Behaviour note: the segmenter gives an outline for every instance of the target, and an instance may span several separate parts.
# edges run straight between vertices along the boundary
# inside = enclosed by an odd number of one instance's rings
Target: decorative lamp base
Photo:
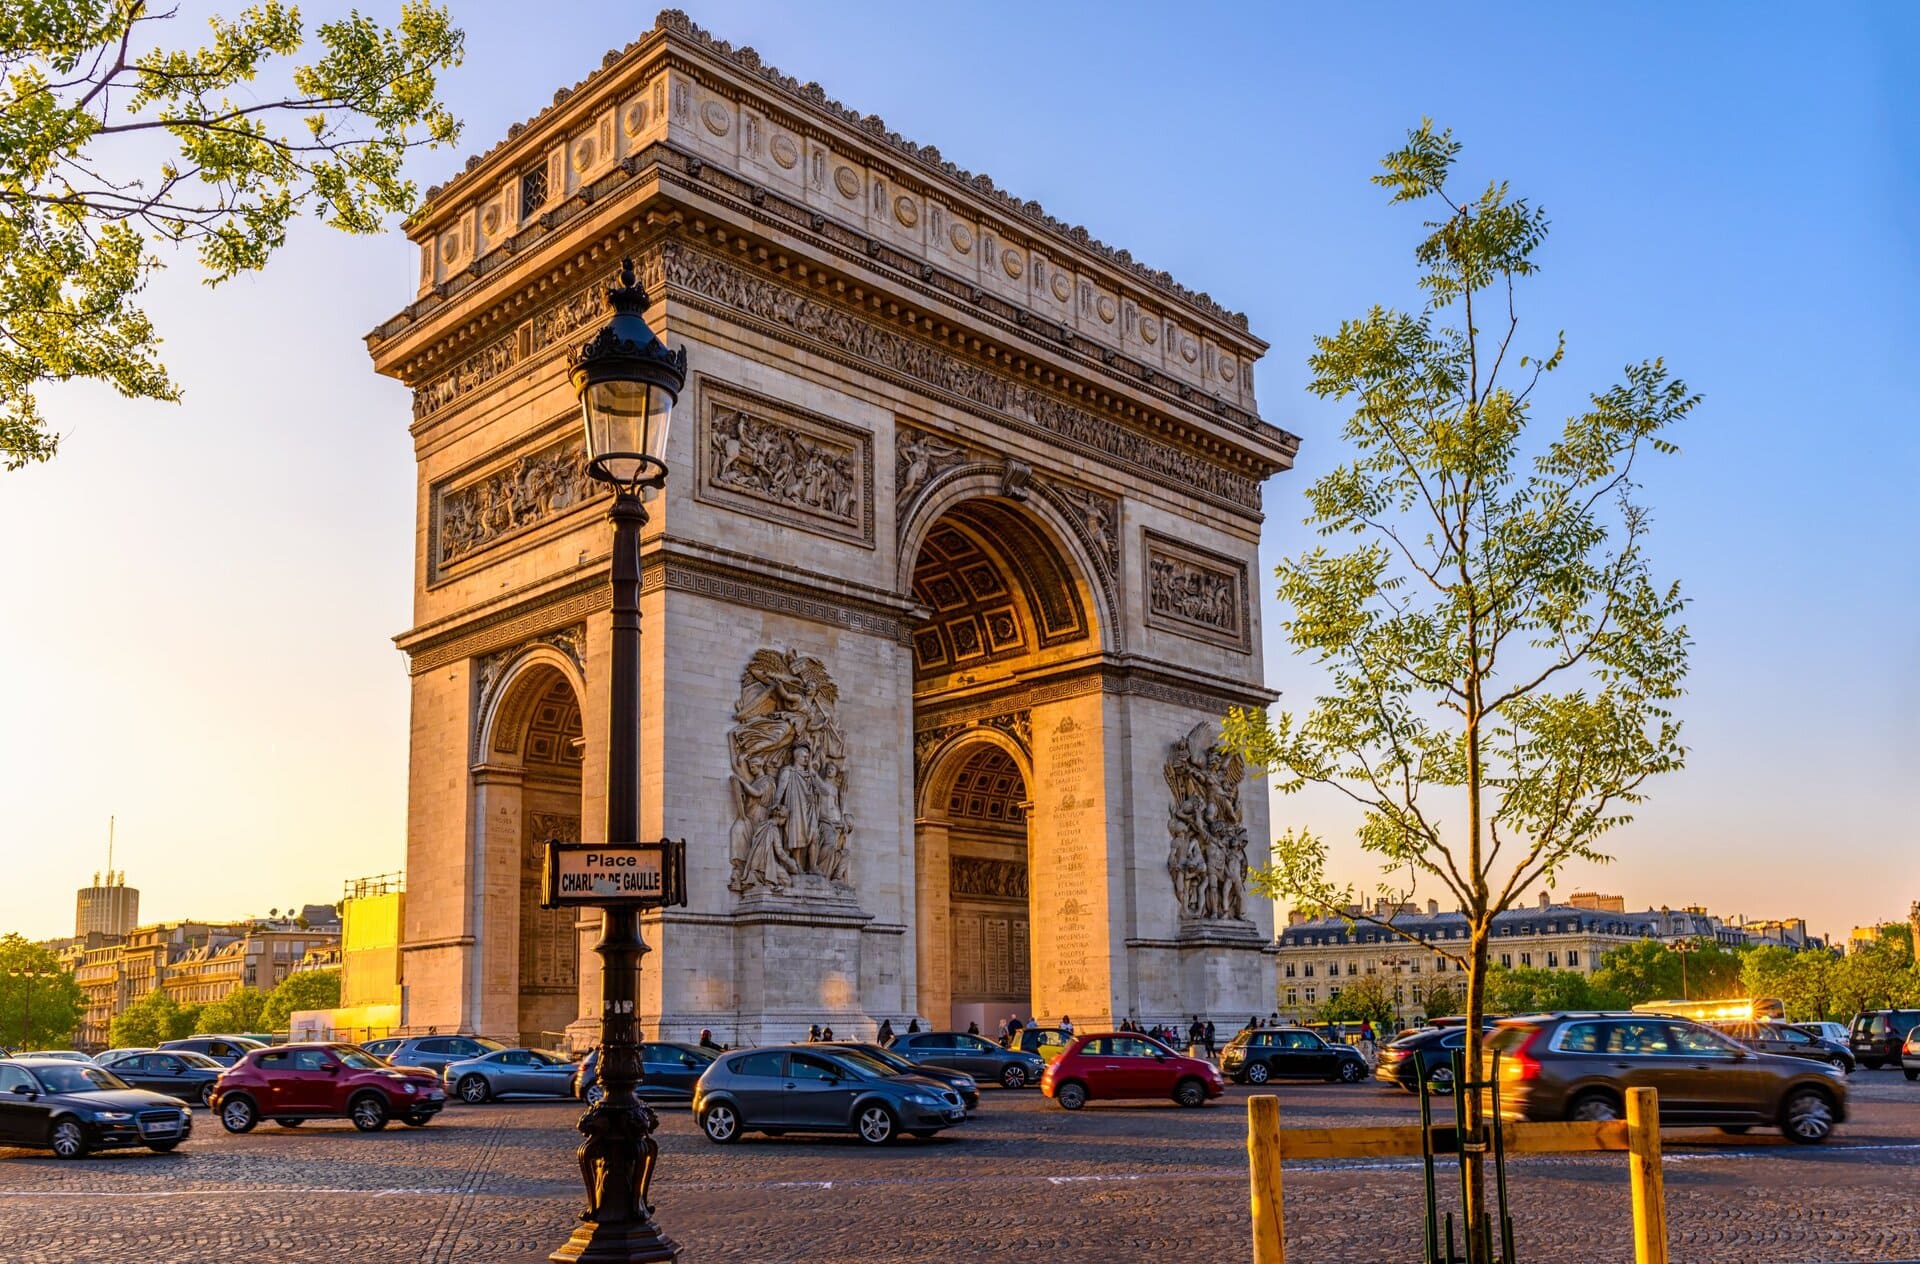
[[[678,1261],[680,1250],[678,1243],[663,1234],[652,1224],[605,1225],[583,1222],[575,1228],[568,1242],[547,1257],[556,1264],[638,1264],[657,1261]]]

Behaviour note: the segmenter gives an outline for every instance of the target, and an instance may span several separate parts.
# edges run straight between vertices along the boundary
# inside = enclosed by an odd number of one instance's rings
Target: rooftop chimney
[[[1542,891],[1539,896],[1538,904],[1541,909],[1545,909],[1551,906],[1551,898],[1550,893],[1546,891]]]
[[[1430,898],[1427,902],[1427,908],[1429,916],[1437,916],[1439,912],[1439,908],[1437,900]]]

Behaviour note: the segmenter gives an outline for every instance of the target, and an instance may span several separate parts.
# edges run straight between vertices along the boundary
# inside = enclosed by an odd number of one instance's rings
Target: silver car
[[[549,1052],[527,1048],[506,1048],[447,1064],[441,1072],[450,1094],[455,1093],[465,1102],[478,1104],[495,1097],[518,1095],[572,1097],[575,1063]]]

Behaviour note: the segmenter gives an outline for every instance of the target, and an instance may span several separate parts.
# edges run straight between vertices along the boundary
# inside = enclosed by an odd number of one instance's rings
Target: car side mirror
[[[331,1074],[338,1074],[342,1068],[341,1064],[337,1063],[329,1063],[323,1068],[326,1073]]]
[[[12,1093],[18,1095],[33,1096],[33,1090],[30,1086],[23,1084],[17,1084],[12,1087]]]

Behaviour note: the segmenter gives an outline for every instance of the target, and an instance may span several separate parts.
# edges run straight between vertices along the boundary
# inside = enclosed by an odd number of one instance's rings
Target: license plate
[[[966,1119],[966,1113],[963,1107],[962,1109],[951,1109],[946,1112],[948,1120],[959,1121]]]
[[[440,1101],[444,1099],[444,1094],[437,1090],[430,1090],[425,1096],[426,1100],[431,1101]]]
[[[154,1122],[152,1123],[142,1123],[141,1128],[142,1134],[151,1136],[172,1135],[179,1131],[178,1123]]]

